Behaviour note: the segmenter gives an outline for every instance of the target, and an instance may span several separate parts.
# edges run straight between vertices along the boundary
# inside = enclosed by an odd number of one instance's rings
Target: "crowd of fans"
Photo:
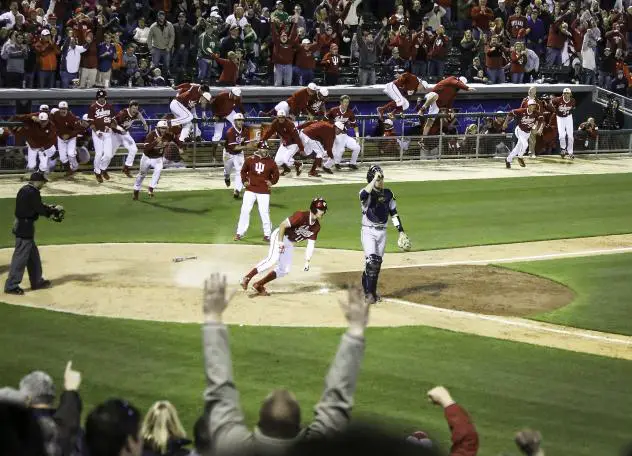
[[[159,86],[188,81],[225,85],[246,84],[306,85],[313,80],[323,85],[346,83],[365,85],[390,81],[397,73],[406,70],[431,81],[447,73],[464,75],[472,82],[494,84],[506,82],[527,83],[550,78],[562,82],[594,84],[626,95],[632,80],[626,61],[631,55],[627,49],[632,38],[632,5],[629,0],[435,0],[326,0],[322,1],[246,0],[228,4],[218,0],[25,0],[11,2],[0,17],[1,73],[3,87],[28,87]]]
[[[175,407],[170,402],[162,400],[153,404],[143,418],[138,409],[124,399],[110,399],[90,409],[82,426],[81,418],[82,404],[79,392],[82,378],[69,361],[64,372],[63,392],[56,407],[57,391],[52,378],[43,371],[31,372],[20,381],[18,388],[0,388],[0,447],[4,454],[27,456],[142,456],[247,455],[287,455],[390,454],[394,455],[421,454],[438,454],[439,445],[421,430],[407,436],[395,436],[373,427],[369,428],[350,422],[357,382],[365,348],[365,330],[368,323],[370,306],[360,286],[348,286],[347,298],[339,302],[348,324],[325,379],[325,388],[314,410],[314,420],[307,426],[302,428],[301,409],[294,395],[286,390],[274,390],[262,401],[257,424],[253,432],[246,425],[233,379],[228,330],[221,319],[232,295],[227,296],[226,278],[213,273],[205,284],[203,296],[203,349],[207,385],[204,395],[203,413],[194,425],[193,440],[188,439]],[[455,401],[446,387],[438,386],[427,392],[427,400],[442,409],[451,433],[451,455],[476,456],[479,446],[478,433],[467,411]],[[539,432],[526,429],[515,435],[515,442],[525,455],[541,455]]]

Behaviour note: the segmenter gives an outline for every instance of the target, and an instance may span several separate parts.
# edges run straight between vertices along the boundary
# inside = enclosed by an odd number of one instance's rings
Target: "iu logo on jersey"
[[[258,174],[262,174],[265,168],[265,164],[261,162],[256,162],[254,168],[256,173]]]
[[[339,56],[335,55],[333,55],[332,58],[332,63],[334,66],[338,66],[340,62],[340,60]]]

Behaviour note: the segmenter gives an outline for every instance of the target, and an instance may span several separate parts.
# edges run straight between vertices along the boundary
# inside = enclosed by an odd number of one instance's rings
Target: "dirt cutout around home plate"
[[[440,267],[417,267],[386,269],[380,275],[380,293],[387,298],[394,298],[449,309],[460,310],[490,315],[513,316],[531,316],[556,309],[571,303],[575,295],[568,287],[547,279],[533,275],[488,265],[455,265]],[[337,286],[342,286],[348,282],[357,280],[358,273],[347,273],[330,274],[328,280]]]

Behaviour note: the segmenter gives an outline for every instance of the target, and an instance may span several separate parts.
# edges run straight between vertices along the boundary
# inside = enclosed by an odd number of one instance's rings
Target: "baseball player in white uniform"
[[[574,144],[574,131],[572,111],[574,110],[576,105],[575,101],[572,97],[572,93],[570,88],[564,88],[563,91],[562,97],[556,97],[551,100],[551,103],[555,110],[560,148],[561,149],[560,153],[562,158],[568,157],[572,159],[574,158],[574,152],[573,148]]]
[[[90,105],[88,112],[88,119],[92,128],[92,136],[95,154],[94,159],[94,173],[98,183],[102,183],[103,179],[109,180],[107,169],[113,156],[114,151],[112,147],[112,126],[115,125],[113,106],[106,101],[107,94],[105,90],[99,89],[96,95],[96,102]]]
[[[127,108],[121,110],[115,117],[116,123],[112,137],[112,145],[113,151],[117,151],[120,146],[128,152],[124,163],[123,172],[127,177],[132,177],[131,171],[138,148],[135,141],[129,131],[133,123],[136,121],[142,122],[146,132],[149,132],[148,124],[140,112],[139,107],[139,103],[135,100],[131,100]]]
[[[411,245],[408,237],[404,231],[401,220],[398,214],[394,194],[388,189],[384,188],[384,175],[381,167],[374,165],[367,172],[367,185],[358,193],[362,210],[362,217],[361,240],[365,257],[365,270],[362,275],[362,284],[366,299],[371,305],[380,300],[377,290],[377,284],[385,249],[387,225],[389,214],[394,225],[399,232],[398,245],[403,250],[410,250]]]

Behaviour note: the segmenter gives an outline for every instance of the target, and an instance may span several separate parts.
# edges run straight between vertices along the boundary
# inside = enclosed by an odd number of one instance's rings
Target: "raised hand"
[[[81,383],[81,373],[78,371],[72,369],[72,361],[68,361],[65,369],[64,376],[64,389],[67,391],[74,391],[78,390]]]
[[[226,292],[227,286],[227,281],[226,276],[218,273],[212,273],[208,279],[204,282],[203,301],[203,313],[206,322],[217,322],[221,321],[223,313],[227,307],[230,301],[235,294],[236,290],[232,291],[228,296]]]
[[[357,336],[363,336],[365,328],[368,324],[369,308],[369,304],[365,299],[363,290],[361,286],[357,284],[349,284],[347,290],[347,298],[338,301],[348,323],[350,334]]]

